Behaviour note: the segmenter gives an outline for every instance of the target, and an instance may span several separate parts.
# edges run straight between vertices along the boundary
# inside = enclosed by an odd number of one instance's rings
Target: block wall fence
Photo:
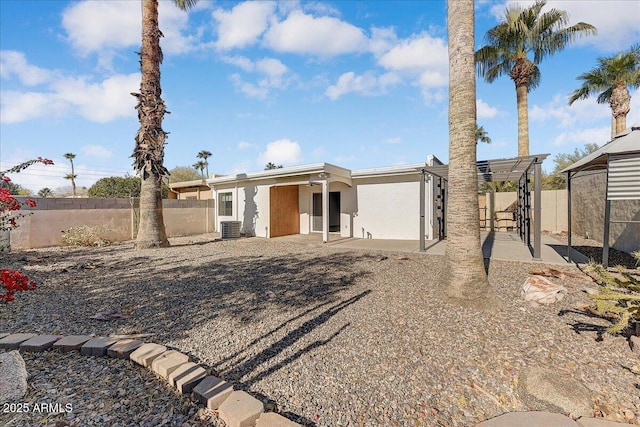
[[[16,250],[63,245],[62,231],[79,226],[99,227],[102,231],[101,236],[112,242],[117,242],[135,239],[139,220],[139,199],[60,198],[33,198],[38,204],[33,208],[23,208],[22,212],[28,214],[18,221],[19,227],[9,233],[8,238],[11,248]],[[163,204],[163,216],[168,237],[202,234],[214,231],[214,200],[172,200],[164,199]]]

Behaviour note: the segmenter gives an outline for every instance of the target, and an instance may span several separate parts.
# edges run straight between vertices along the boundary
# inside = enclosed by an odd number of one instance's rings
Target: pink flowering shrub
[[[17,218],[25,215],[17,212],[24,206],[35,207],[36,203],[33,199],[27,198],[22,202],[16,199],[7,188],[0,187],[0,231],[6,231],[11,230],[17,227]],[[36,289],[36,283],[27,276],[17,271],[11,270],[3,267],[0,271],[0,301],[9,302],[14,301],[14,296],[16,292],[31,290]],[[11,182],[10,178],[5,174],[10,173],[17,173],[36,163],[41,163],[47,165],[54,164],[51,160],[38,157],[37,159],[31,160],[18,165],[6,171],[0,171],[0,180],[6,183]]]

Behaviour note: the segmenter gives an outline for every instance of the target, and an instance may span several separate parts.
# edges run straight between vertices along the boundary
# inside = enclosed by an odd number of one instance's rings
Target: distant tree
[[[0,180],[0,188],[5,188],[9,190],[10,194],[15,195],[30,195],[31,191],[12,181],[7,182],[3,180]]]
[[[599,149],[598,144],[592,143],[587,143],[582,150],[577,148],[571,153],[562,153],[555,156],[553,160],[554,164],[554,168],[550,174],[543,174],[542,184],[544,190],[557,190],[566,188],[566,180],[565,176],[560,174],[560,171],[571,165],[586,156]]]
[[[491,139],[488,135],[487,131],[482,127],[484,126],[478,126],[476,122],[475,134],[476,142],[476,143],[480,142],[487,143],[491,143]]]
[[[107,177],[99,180],[88,189],[88,196],[92,198],[120,198],[139,197],[140,195],[141,182],[139,177]]]
[[[52,197],[54,193],[53,194],[53,190],[47,187],[45,187],[38,191],[38,196],[41,197],[45,198],[48,197]]]
[[[170,173],[169,179],[169,183],[190,181],[197,180],[201,179],[201,176],[196,169],[190,166],[177,166],[172,169],[168,172]]]
[[[581,22],[566,28],[569,19],[567,11],[552,9],[542,13],[547,1],[536,1],[532,6],[524,8],[518,4],[511,4],[506,8],[503,20],[496,26],[488,30],[485,37],[487,44],[475,52],[477,74],[490,84],[502,75],[509,75],[515,84],[517,101],[518,121],[518,156],[529,156],[528,103],[528,92],[540,85],[541,74],[538,66],[545,57],[550,56],[562,50],[580,36],[595,34],[597,29],[589,24]],[[529,59],[530,54],[534,57]]]
[[[64,178],[70,180],[71,180],[72,186],[72,194],[75,198],[76,196],[76,187],[75,178],[77,178],[77,175],[75,174],[73,160],[76,156],[75,154],[71,153],[67,153],[63,156],[70,161],[71,165],[71,173],[65,175]]]
[[[197,154],[197,158],[202,159],[204,162],[205,167],[206,171],[206,176],[208,179],[209,175],[208,164],[208,160],[207,160],[212,154],[212,153],[206,150],[202,150]]]
[[[283,165],[277,165],[271,162],[268,162],[265,166],[264,170],[269,170],[283,168]]]
[[[627,52],[621,52],[614,56],[598,59],[599,65],[588,72],[581,75],[576,79],[584,81],[582,86],[571,94],[569,101],[569,105],[580,99],[585,99],[598,93],[597,102],[602,104],[609,103],[612,113],[611,139],[626,128],[626,118],[630,108],[630,101],[629,88],[636,89],[640,87],[640,45],[635,45]]]
[[[201,178],[204,179],[205,179],[204,171],[206,167],[206,162],[202,160],[198,160],[193,166],[194,169],[199,170],[200,170]]]

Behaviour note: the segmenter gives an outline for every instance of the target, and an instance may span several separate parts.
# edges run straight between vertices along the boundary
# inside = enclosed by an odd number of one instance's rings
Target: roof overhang
[[[339,181],[351,186],[351,171],[328,163],[315,164],[274,169],[256,172],[217,177],[206,181],[213,188],[219,185],[238,184],[251,182],[256,183],[260,181],[275,181],[275,185],[299,185],[310,184],[312,180],[327,179],[330,181]]]

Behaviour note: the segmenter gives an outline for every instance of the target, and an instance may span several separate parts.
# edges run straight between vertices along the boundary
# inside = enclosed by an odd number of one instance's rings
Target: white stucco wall
[[[420,232],[420,222],[419,184],[418,177],[412,178],[399,176],[394,177],[353,179],[354,190],[357,194],[357,204],[353,221],[353,237],[380,239],[418,240]],[[426,196],[426,207],[430,208],[430,199]]]

